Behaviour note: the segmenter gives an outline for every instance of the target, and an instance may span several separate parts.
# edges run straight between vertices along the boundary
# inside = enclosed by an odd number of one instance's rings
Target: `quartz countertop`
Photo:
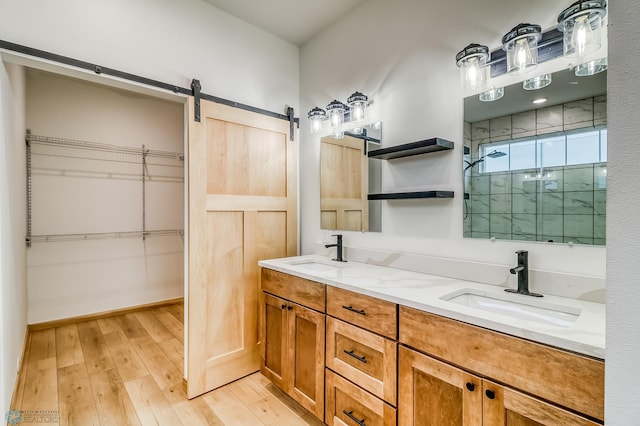
[[[535,301],[529,296],[510,294],[506,297],[513,300],[553,307],[580,314],[575,321],[554,324],[516,317],[510,314],[500,314],[451,302],[445,299],[470,291],[485,297],[505,298],[504,287],[438,276],[357,262],[336,262],[322,256],[310,255],[259,261],[259,266],[363,294],[500,332],[597,358],[604,359],[605,351],[605,304],[549,295]]]

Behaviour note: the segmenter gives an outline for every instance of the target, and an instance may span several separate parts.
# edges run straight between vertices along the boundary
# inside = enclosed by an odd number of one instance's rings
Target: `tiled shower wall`
[[[472,168],[465,177],[465,191],[471,195],[465,202],[464,237],[542,241],[605,245],[606,163],[577,165],[493,173],[478,173],[478,168]],[[472,159],[478,158],[478,148],[481,144],[515,139],[584,128],[606,125],[606,95],[525,112],[474,123],[465,123],[465,146],[471,147]]]

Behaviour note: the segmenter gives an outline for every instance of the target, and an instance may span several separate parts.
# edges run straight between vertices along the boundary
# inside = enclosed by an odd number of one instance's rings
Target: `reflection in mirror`
[[[606,240],[605,229],[606,178],[607,155],[606,72],[586,77],[576,77],[573,70],[564,70],[553,74],[552,84],[540,90],[523,90],[522,83],[506,87],[504,98],[495,102],[480,102],[477,96],[465,98],[464,123],[465,152],[463,165],[464,205],[464,237],[604,245]]]
[[[376,149],[380,147],[381,135],[381,124],[377,122],[342,133],[321,138],[320,159],[320,187],[321,229],[352,231],[381,231],[381,204],[367,200],[367,195],[372,192],[379,192],[381,183],[380,161],[368,160],[367,153],[371,148]]]

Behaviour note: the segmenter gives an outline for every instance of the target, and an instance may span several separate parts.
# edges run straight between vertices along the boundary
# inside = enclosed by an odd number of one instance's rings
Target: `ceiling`
[[[296,45],[301,46],[325,28],[365,0],[227,0],[203,0],[211,5]]]

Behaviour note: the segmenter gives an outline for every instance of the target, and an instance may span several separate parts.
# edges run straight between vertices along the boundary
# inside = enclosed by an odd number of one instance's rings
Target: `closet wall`
[[[32,143],[32,235],[71,234],[88,234],[88,238],[76,237],[68,240],[35,241],[27,251],[28,299],[28,323],[35,323],[128,307],[182,296],[184,239],[180,232],[159,236],[117,236],[94,238],[91,234],[141,231],[143,226],[142,155],[113,153],[90,149],[73,149]],[[131,147],[183,153],[184,143],[184,105],[40,71],[28,70],[26,81],[26,125],[33,135]],[[184,230],[184,169],[179,159],[159,160],[147,156],[145,188],[145,230]]]

